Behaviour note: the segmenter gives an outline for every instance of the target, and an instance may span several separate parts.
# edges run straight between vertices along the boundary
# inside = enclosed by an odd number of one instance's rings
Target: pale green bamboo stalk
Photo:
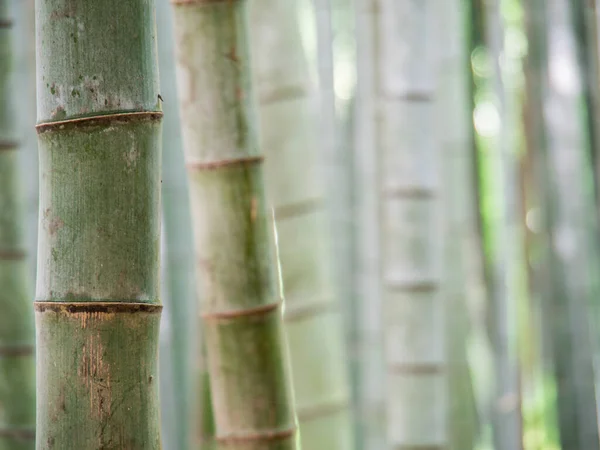
[[[441,237],[440,169],[441,153],[434,121],[438,70],[436,5],[433,1],[382,0],[377,11],[378,52],[377,109],[379,120],[377,124],[377,149],[380,154],[381,268],[383,291],[384,342],[387,384],[387,438],[389,448],[431,447],[440,448],[447,446],[447,374],[445,344],[445,314],[440,281],[443,252]]]
[[[161,120],[153,1],[144,0],[105,0],[101,4],[93,0],[40,0],[36,2],[38,136],[40,159],[40,212],[36,301],[37,349],[37,449],[74,449],[123,448],[132,449],[160,449],[157,352],[160,316],[159,279]]]
[[[262,157],[259,152],[247,40],[247,1],[222,1],[174,0],[175,38],[180,113],[186,162],[188,169],[198,272],[202,280],[202,315],[218,448],[233,450],[294,450],[299,448],[287,348],[281,313],[282,298],[274,270],[276,262],[269,225],[271,218],[263,195]]]
[[[446,340],[448,372],[448,449],[467,450],[474,448],[477,437],[477,409],[467,352],[471,329],[469,311],[472,306],[469,301],[468,271],[469,241],[474,231],[474,223],[469,211],[473,203],[471,191],[474,185],[469,134],[471,123],[471,110],[468,92],[466,14],[467,1],[457,0],[442,3],[438,10],[441,27],[440,41],[445,43],[440,54],[438,103],[439,101],[440,146],[443,157],[442,190],[445,232],[442,294],[446,309]]]
[[[547,307],[550,312],[555,371],[558,399],[560,437],[563,448],[578,449],[595,449],[599,447],[594,379],[588,306],[595,302],[590,282],[595,273],[589,273],[592,259],[597,261],[596,249],[590,245],[593,241],[590,237],[591,227],[589,212],[593,203],[590,187],[591,176],[585,141],[585,123],[581,114],[581,75],[576,58],[575,45],[568,3],[562,0],[555,0],[543,4],[537,3],[537,17],[544,17],[547,26],[532,37],[546,43],[541,60],[544,65],[537,81],[545,90],[539,95],[542,108],[544,131],[547,141],[540,152],[543,163],[541,185],[545,190],[546,221],[551,241],[549,263],[553,288],[547,301]]]
[[[350,406],[350,390],[345,358],[341,312],[335,290],[332,271],[328,259],[330,249],[320,168],[323,162],[319,157],[323,142],[318,136],[316,91],[311,82],[305,55],[301,44],[293,0],[256,0],[251,5],[251,39],[255,63],[253,67],[257,86],[262,140],[266,158],[266,185],[269,198],[275,210],[283,284],[286,300],[285,324],[289,340],[298,416],[303,444],[308,449],[348,449],[353,447]]]
[[[355,5],[357,53],[357,80],[354,110],[354,176],[356,181],[354,215],[356,230],[356,269],[355,283],[357,310],[356,350],[359,363],[357,378],[357,409],[360,441],[357,449],[380,450],[385,448],[385,428],[384,411],[385,383],[382,334],[380,264],[380,239],[378,154],[376,144],[376,81],[380,68],[378,64],[378,49],[376,45],[376,14],[380,0],[356,0]]]
[[[171,403],[171,409],[161,408],[161,419],[171,440],[164,439],[166,450],[185,450],[195,447],[198,437],[199,429],[197,379],[200,375],[198,365],[199,345],[197,329],[199,322],[195,288],[191,220],[188,186],[184,163],[177,97],[172,18],[172,9],[167,0],[157,0],[158,54],[161,78],[161,95],[165,117],[163,123],[163,166],[162,189],[163,225],[165,242],[164,265],[164,303],[163,322],[169,321],[168,328],[170,339],[161,356],[161,365],[169,365],[170,385],[161,394],[161,405]]]
[[[23,201],[20,180],[18,149],[22,150],[16,136],[14,85],[13,70],[14,66],[13,47],[14,26],[8,0],[1,0],[0,5],[0,287],[0,379],[0,450],[33,450],[35,443],[35,374],[33,314],[30,301],[29,268],[26,257]]]
[[[490,300],[489,319],[494,357],[495,374],[492,413],[494,446],[499,450],[514,450],[522,447],[521,403],[519,369],[517,347],[517,300],[519,293],[518,269],[523,256],[522,237],[518,215],[520,208],[516,177],[518,162],[517,142],[514,123],[511,119],[514,91],[505,79],[501,58],[507,58],[503,44],[505,39],[504,24],[500,9],[500,0],[488,0],[483,3],[486,22],[486,43],[492,65],[492,88],[495,96],[500,126],[491,144],[493,151],[488,159],[494,185],[489,195],[494,195],[499,209],[497,222],[488,230],[492,247],[490,251],[491,283],[488,287]]]
[[[25,243],[29,257],[30,272],[32,276],[31,280],[35,280],[36,263],[35,256],[37,249],[38,195],[39,188],[37,176],[38,170],[37,139],[36,134],[31,131],[35,125],[36,119],[35,66],[35,14],[34,7],[35,0],[9,0],[13,6],[16,38],[14,39],[17,79],[17,89],[19,93],[19,107],[17,108],[20,139],[24,151],[19,152],[21,177],[27,181],[24,186],[25,216]]]

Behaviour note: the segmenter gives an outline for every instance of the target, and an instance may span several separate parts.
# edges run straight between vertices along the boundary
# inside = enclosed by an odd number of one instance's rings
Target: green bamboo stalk
[[[26,177],[24,198],[25,202],[25,243],[28,254],[33,256],[28,258],[31,276],[31,280],[35,280],[36,263],[35,256],[37,249],[38,195],[39,188],[37,177],[30,174],[38,174],[37,138],[36,134],[31,132],[36,123],[35,63],[35,22],[34,0],[9,0],[13,6],[16,38],[14,38],[17,80],[17,89],[19,93],[19,101],[17,110],[20,140],[25,151],[19,152],[22,177]]]
[[[93,0],[40,0],[36,2],[38,135],[40,159],[40,213],[36,301],[37,351],[37,449],[61,448],[94,449],[103,448],[160,449],[157,355],[160,316],[159,283],[161,120],[153,1],[144,0],[107,0],[100,3]]]
[[[569,3],[570,15],[573,25],[576,42],[576,50],[583,83],[582,89],[587,111],[585,118],[589,143],[592,167],[594,167],[596,198],[597,207],[600,207],[600,164],[598,160],[600,153],[600,80],[599,39],[596,6],[596,0],[575,0]]]
[[[557,385],[560,437],[563,448],[576,449],[598,449],[597,417],[589,325],[587,315],[587,304],[592,298],[589,281],[592,274],[588,273],[590,250],[588,213],[592,195],[585,190],[585,180],[591,178],[591,174],[586,175],[587,164],[582,123],[578,120],[580,93],[578,82],[568,83],[579,77],[568,6],[561,0],[543,2],[538,0],[528,8],[531,75],[534,79],[532,101],[539,118],[541,144],[537,153],[539,190],[543,192],[544,222],[549,239],[548,272],[552,281],[552,290],[545,293],[545,318],[549,319],[554,368]],[[569,78],[564,79],[564,72],[557,72],[558,67],[572,71]]]
[[[287,350],[281,313],[282,298],[277,283],[268,209],[264,199],[262,169],[254,112],[247,30],[247,1],[216,1],[174,0],[176,54],[180,111],[186,162],[188,168],[197,264],[203,290],[202,315],[218,448],[241,450],[291,450],[299,447]]]
[[[15,137],[14,102],[12,96],[13,45],[12,41],[13,29],[8,0],[1,0],[0,5],[0,287],[0,307],[2,311],[0,320],[0,450],[25,450],[34,448],[35,438],[35,374],[33,314],[30,301],[29,268],[26,258],[23,203],[20,181],[18,150],[20,146]]]
[[[431,447],[440,448],[447,446],[447,373],[445,343],[445,314],[440,283],[440,269],[443,256],[439,186],[441,156],[437,134],[431,120],[435,113],[438,62],[435,2],[382,0],[377,11],[377,35],[379,43],[378,65],[380,70],[377,89],[379,121],[377,131],[377,146],[380,153],[381,267],[383,290],[384,343],[387,381],[387,438],[389,448]]]
[[[356,350],[359,363],[357,378],[357,410],[360,441],[357,449],[380,450],[386,448],[384,411],[385,385],[381,314],[380,252],[380,226],[378,190],[378,154],[376,146],[376,125],[375,117],[376,105],[376,80],[380,68],[378,64],[378,49],[376,45],[376,13],[379,4],[379,0],[358,0],[355,5],[357,54],[357,77],[356,96],[353,114],[355,126],[354,137],[355,147],[353,173],[356,181],[354,215],[356,226],[356,269],[355,283],[357,310]]]
[[[489,159],[489,167],[494,169],[488,174],[493,174],[492,187],[489,195],[496,199],[499,209],[494,226],[487,229],[485,233],[488,237],[491,273],[489,320],[490,332],[494,355],[495,374],[492,413],[494,446],[499,450],[514,450],[522,447],[521,401],[517,343],[517,297],[519,293],[518,264],[522,259],[522,237],[518,215],[521,200],[518,195],[516,174],[519,156],[516,151],[515,125],[511,118],[514,113],[512,98],[514,89],[510,89],[499,60],[507,55],[504,50],[504,23],[500,10],[500,0],[484,1],[484,13],[486,17],[486,43],[492,65],[492,89],[495,95],[500,127],[492,143],[493,151]]]
[[[439,107],[440,115],[440,141],[443,157],[443,196],[445,228],[443,283],[443,296],[446,307],[446,329],[449,397],[448,448],[458,450],[474,449],[477,436],[477,411],[471,374],[467,356],[467,347],[470,333],[467,264],[469,240],[474,230],[474,224],[469,210],[472,203],[470,190],[473,186],[471,152],[469,133],[471,126],[470,102],[468,95],[469,80],[465,63],[467,51],[465,1],[457,0],[440,4],[441,41],[445,43],[440,59]]]
[[[320,176],[323,160],[319,158],[319,150],[327,151],[318,135],[316,91],[312,85],[296,19],[295,2],[291,0],[256,0],[251,7],[251,41],[256,59],[253,67],[260,107],[261,136],[266,158],[265,168],[267,192],[275,210],[286,308],[284,318],[289,339],[298,416],[303,444],[310,449],[348,449],[353,447],[353,438],[350,405],[350,389],[345,359],[341,311],[337,299],[328,255],[331,249],[326,220],[325,199]]]
[[[194,380],[199,376],[198,369],[198,320],[194,273],[191,220],[188,186],[185,170],[177,101],[175,62],[173,51],[172,9],[167,1],[161,0],[157,4],[158,52],[161,77],[161,98],[165,99],[163,106],[165,117],[163,121],[163,166],[162,187],[163,227],[165,240],[164,267],[165,292],[164,299],[165,306],[163,322],[168,319],[170,340],[166,352],[161,354],[161,365],[163,358],[169,358],[171,381],[165,395],[161,394],[161,405],[173,402],[170,410],[161,407],[161,419],[165,425],[172,424],[167,430],[172,439],[164,440],[166,449],[186,450],[193,447],[198,437],[197,394],[196,387],[200,384]],[[170,389],[173,398],[166,399]]]

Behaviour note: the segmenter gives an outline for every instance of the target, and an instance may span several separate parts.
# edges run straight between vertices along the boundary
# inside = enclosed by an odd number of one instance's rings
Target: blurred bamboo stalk
[[[521,402],[518,351],[517,303],[519,294],[519,277],[520,263],[523,259],[523,237],[519,219],[520,203],[517,174],[519,161],[518,142],[513,118],[515,111],[513,107],[514,90],[505,80],[505,65],[500,62],[508,60],[504,47],[505,36],[503,19],[500,12],[500,0],[484,0],[484,12],[486,16],[486,31],[485,40],[492,66],[492,85],[499,117],[499,127],[490,156],[488,176],[493,177],[493,189],[491,193],[496,198],[499,212],[495,226],[490,230],[491,234],[489,254],[491,259],[490,296],[489,321],[495,364],[495,384],[492,407],[494,447],[498,450],[512,450],[522,448]]]
[[[196,297],[190,208],[187,177],[185,170],[177,98],[175,63],[173,51],[173,31],[171,6],[168,1],[158,0],[157,7],[158,54],[160,69],[161,96],[164,115],[163,132],[162,212],[163,222],[162,235],[164,242],[162,256],[164,263],[162,269],[164,309],[162,318],[160,363],[161,367],[161,417],[165,450],[185,450],[194,447],[199,434],[197,391],[202,376],[198,367],[200,351],[197,343],[199,335],[198,303]]]
[[[469,450],[475,447],[478,431],[477,405],[475,400],[473,383],[468,362],[467,348],[470,332],[469,297],[470,293],[468,271],[469,244],[475,225],[470,211],[473,203],[472,156],[470,137],[471,119],[471,108],[469,96],[468,57],[466,15],[468,4],[461,0],[442,3],[438,10],[441,32],[440,41],[445,43],[440,58],[439,75],[439,108],[438,119],[441,151],[443,156],[442,189],[444,232],[443,294],[446,313],[446,345],[447,349],[449,402],[448,417],[449,440],[448,448],[456,450]]]
[[[15,31],[25,32],[26,24],[23,20],[15,21],[9,0],[0,0],[0,213],[0,323],[0,450],[30,450],[35,448],[35,368],[34,329],[30,276],[27,255],[24,197],[19,167],[21,151],[33,151],[17,141],[22,135],[16,122],[23,117],[20,113],[15,119],[15,108],[28,101],[16,103],[14,86],[16,79],[14,71],[15,51]],[[27,76],[23,71],[19,75]]]
[[[274,209],[280,253],[281,274],[286,302],[284,321],[290,344],[295,395],[303,447],[310,449],[348,449],[353,447],[349,378],[346,363],[342,314],[330,260],[331,247],[322,177],[324,161],[320,154],[331,152],[332,136],[325,141],[319,138],[317,91],[309,75],[309,68],[300,38],[294,0],[256,0],[251,7],[251,36],[261,129],[261,136],[265,154],[266,185],[269,199]],[[331,115],[332,105],[329,101],[327,116]],[[331,128],[333,116],[325,121]]]
[[[434,121],[439,67],[437,14],[436,1],[414,2],[410,0],[382,0],[376,13],[377,33],[376,65],[378,72],[376,80],[377,147],[380,157],[379,197],[381,216],[381,270],[383,297],[382,306],[386,377],[387,440],[390,447],[447,447],[447,361],[445,345],[445,312],[441,278],[443,254],[440,170],[442,157],[438,130]]]
[[[537,154],[537,178],[544,208],[544,230],[549,237],[548,270],[553,289],[546,292],[544,316],[549,324],[558,397],[560,438],[563,448],[577,450],[598,449],[598,437],[593,365],[587,309],[590,302],[590,253],[597,251],[590,247],[591,230],[587,215],[593,202],[590,188],[586,190],[586,180],[591,180],[591,173],[586,174],[587,156],[585,141],[585,122],[579,110],[581,95],[581,82],[569,8],[564,0],[541,1],[535,0],[527,11],[529,28],[531,92],[533,117],[538,119],[539,148]]]
[[[381,0],[355,0],[356,43],[357,51],[357,78],[355,102],[353,106],[354,148],[353,174],[355,187],[354,195],[355,247],[355,260],[356,330],[355,343],[358,363],[357,384],[357,411],[360,442],[357,449],[382,450],[386,448],[385,427],[385,383],[381,310],[380,252],[379,174],[379,157],[376,145],[376,79],[378,75],[376,37],[376,14]]]

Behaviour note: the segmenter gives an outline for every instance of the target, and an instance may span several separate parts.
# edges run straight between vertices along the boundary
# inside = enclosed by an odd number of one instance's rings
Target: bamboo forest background
[[[160,263],[162,310],[159,339],[160,436],[164,450],[202,448],[340,450],[425,449],[480,450],[600,450],[600,227],[600,11],[595,0],[266,0],[231,1],[155,0],[157,61],[128,67],[151,86],[156,62],[160,73],[160,104],[149,112],[155,121],[162,106],[162,147]],[[55,291],[43,296],[54,274],[43,257],[53,244],[51,227],[62,227],[61,220],[47,221],[57,177],[42,155],[69,135],[53,127],[48,106],[42,79],[63,69],[44,12],[66,0],[0,0],[0,310],[0,450],[35,448],[33,292],[37,275],[37,397],[37,448],[64,448],[65,428],[56,425],[56,370],[49,368],[60,343],[46,314]],[[245,229],[236,212],[249,205],[258,228],[251,245],[239,238]],[[231,437],[243,432],[267,433],[264,446],[244,446]],[[225,345],[232,336],[242,337],[271,355],[251,353],[249,345]],[[237,72],[213,55],[230,45]],[[239,253],[250,253],[258,268],[240,266]],[[280,318],[278,304],[266,301],[282,292],[285,300]],[[127,11],[131,26],[151,26],[138,17]],[[250,325],[243,315],[268,314]],[[230,107],[240,122],[219,114]],[[278,245],[272,256],[267,243],[273,236]],[[203,275],[215,269],[222,283]],[[152,449],[153,430],[141,448]],[[75,88],[66,108],[80,100]],[[155,179],[148,179],[147,193],[157,188]],[[119,1],[105,0],[119,15]],[[264,173],[255,168],[265,155]],[[97,0],[70,0],[80,6]],[[237,94],[240,85],[253,95]],[[54,206],[72,212],[67,203]],[[141,43],[139,52],[153,52]]]

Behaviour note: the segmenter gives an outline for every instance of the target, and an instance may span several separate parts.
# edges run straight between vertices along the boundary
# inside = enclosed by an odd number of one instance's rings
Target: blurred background
[[[321,231],[279,224],[286,214],[275,213],[282,250],[283,287],[288,298],[286,267],[317,264],[326,282],[314,292],[335,298],[333,310],[343,319],[339,328],[335,316],[301,329],[296,320],[305,313],[286,308],[291,336],[292,365],[304,449],[324,449],[587,450],[600,449],[598,422],[600,267],[600,63],[597,0],[271,0],[278,5],[269,23],[252,11],[249,18],[253,60],[260,63],[265,29],[288,46],[268,56],[280,62],[291,52],[310,95],[305,105],[269,111],[259,67],[256,92],[267,161],[281,142],[296,141],[296,154],[277,176],[302,180],[302,186],[322,185],[319,197],[326,217]],[[163,439],[165,450],[189,448],[189,436],[199,436],[209,449],[211,424],[209,401],[199,408],[196,393],[208,391],[202,369],[202,342],[196,317],[203,290],[195,278],[189,203],[178,116],[171,10],[168,0],[156,0],[161,84],[164,111],[163,182],[163,312],[160,355]],[[20,133],[25,150],[20,153],[27,214],[27,241],[30,255],[36,255],[38,178],[35,126],[35,57],[33,0],[14,0],[16,84]],[[272,8],[267,0],[249,0],[251,8]],[[271,138],[269,127],[295,131]],[[318,353],[298,351],[301,345],[322,346]],[[337,430],[331,441],[318,441],[330,429]],[[312,293],[309,279],[299,290]],[[292,252],[285,249],[291,239],[297,241]]]

